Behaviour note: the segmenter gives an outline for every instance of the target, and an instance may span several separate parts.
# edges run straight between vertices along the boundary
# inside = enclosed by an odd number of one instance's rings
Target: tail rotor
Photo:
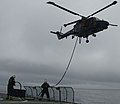
[[[63,27],[61,25],[60,32],[61,33],[62,33]]]
[[[63,38],[62,36],[63,32],[62,34],[62,29],[63,27],[61,25],[60,31],[54,32],[55,31],[50,31],[50,33],[56,34],[59,40]]]

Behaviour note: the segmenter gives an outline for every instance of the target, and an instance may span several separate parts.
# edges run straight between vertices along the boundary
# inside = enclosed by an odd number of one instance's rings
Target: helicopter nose
[[[108,26],[109,24],[109,22],[105,21],[105,25]]]
[[[107,29],[109,25],[109,22],[105,21],[104,22],[104,28]]]

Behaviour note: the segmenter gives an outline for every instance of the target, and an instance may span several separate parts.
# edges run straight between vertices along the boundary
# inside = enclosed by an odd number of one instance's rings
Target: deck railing
[[[48,100],[56,101],[65,102],[69,102],[74,103],[74,91],[72,87],[49,87],[49,91],[50,99]],[[24,86],[24,87],[26,91],[26,92],[25,96],[31,98],[39,99],[42,91],[42,88],[39,86]],[[46,99],[46,96],[45,96],[42,98]]]

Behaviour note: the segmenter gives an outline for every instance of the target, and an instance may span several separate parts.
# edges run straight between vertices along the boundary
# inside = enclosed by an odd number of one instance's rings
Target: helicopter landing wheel
[[[96,37],[96,34],[91,35],[94,37]]]
[[[89,40],[86,40],[86,43],[89,43]]]
[[[72,36],[72,39],[74,39],[74,36]]]

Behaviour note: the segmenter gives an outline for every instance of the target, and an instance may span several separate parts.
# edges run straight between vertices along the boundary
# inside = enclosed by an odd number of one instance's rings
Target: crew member
[[[12,100],[12,96],[14,96],[14,90],[15,82],[15,78],[16,76],[14,74],[13,77],[12,75],[8,81],[7,92],[7,98],[5,99],[9,99]]]
[[[47,82],[46,80],[41,86],[43,88],[42,91],[41,97],[43,98],[43,97],[45,93],[48,99],[51,97],[49,97],[49,93],[48,89],[50,86]]]

